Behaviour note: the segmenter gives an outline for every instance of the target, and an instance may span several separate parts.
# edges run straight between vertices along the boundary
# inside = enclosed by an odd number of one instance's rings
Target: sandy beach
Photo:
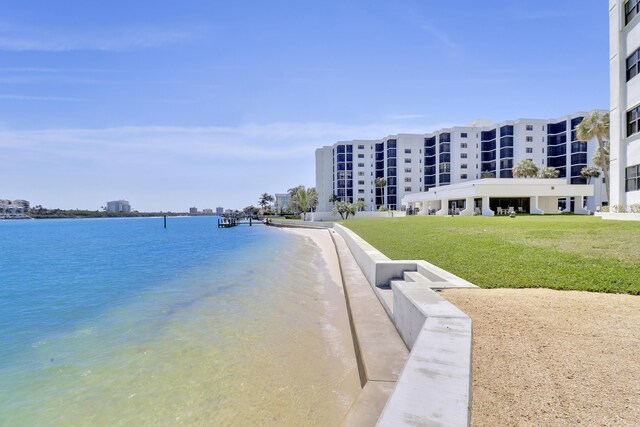
[[[640,348],[640,300],[637,296],[540,289],[479,289],[475,290],[448,290],[441,294],[468,314],[473,319],[473,394],[472,425],[477,426],[501,426],[638,425],[640,418],[640,379],[638,355]]]

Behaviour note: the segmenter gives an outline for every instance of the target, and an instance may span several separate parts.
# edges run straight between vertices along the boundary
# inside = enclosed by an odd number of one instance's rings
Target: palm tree
[[[260,197],[259,200],[259,204],[263,210],[264,210],[267,205],[274,201],[274,197],[271,195],[267,193],[263,193]]]
[[[359,200],[355,202],[354,205],[357,211],[361,212],[365,210],[367,207],[367,206],[364,200]]]
[[[387,184],[387,180],[385,178],[381,177],[375,179],[375,183],[376,187],[380,188],[382,192],[382,204],[384,207],[385,203],[385,198],[384,189]]]
[[[591,182],[591,178],[596,178],[600,176],[600,173],[597,167],[583,167],[580,172],[581,176],[587,179],[589,183]]]
[[[533,160],[529,159],[525,159],[519,163],[512,169],[514,177],[525,178],[535,177],[537,174],[539,169]]]
[[[306,220],[306,213],[310,211],[311,205],[311,198],[309,197],[309,193],[304,186],[299,186],[296,193],[293,195],[292,200],[293,204],[298,207],[303,214],[303,220]]]
[[[308,198],[309,198],[310,210],[315,212],[318,201],[319,195],[315,187],[312,187],[307,190]]]
[[[539,169],[537,177],[547,179],[558,178],[559,174],[558,170],[552,167],[544,167]]]
[[[585,117],[577,127],[577,135],[580,140],[587,141],[595,137],[598,141],[599,155],[599,160],[597,163],[603,170],[605,182],[605,187],[607,195],[607,199],[609,199],[609,184],[610,180],[609,171],[609,161],[605,158],[608,151],[605,147],[605,141],[609,141],[609,136],[610,120],[608,112],[601,115],[598,111],[593,111],[589,116]]]
[[[333,204],[335,207],[335,202],[336,202],[340,201],[340,197],[338,195],[334,194],[332,194],[329,198],[329,202]]]

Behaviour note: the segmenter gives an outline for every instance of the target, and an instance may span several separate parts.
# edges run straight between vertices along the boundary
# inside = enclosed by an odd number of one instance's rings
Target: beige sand
[[[473,360],[473,395],[472,424],[476,426],[489,426],[640,425],[640,297],[635,296],[538,289],[485,289],[481,290],[448,290],[442,294],[469,315],[474,321]]]

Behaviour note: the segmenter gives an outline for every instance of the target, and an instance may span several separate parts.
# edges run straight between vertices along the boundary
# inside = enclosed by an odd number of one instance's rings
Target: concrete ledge
[[[403,372],[377,423],[378,426],[418,425],[425,426],[468,426],[470,422],[471,396],[471,357],[472,323],[470,318],[428,318],[422,329]]]
[[[396,385],[396,382],[374,381],[369,381],[363,388],[356,401],[352,406],[343,420],[341,425],[347,427],[366,427],[375,425],[385,405],[392,393]]]
[[[330,222],[317,221],[315,222],[311,221],[291,220],[270,219],[266,224],[272,226],[283,227],[306,228],[320,229],[333,228],[334,223]]]
[[[393,291],[394,305],[393,317],[396,328],[399,332],[408,348],[412,349],[427,319],[434,317],[465,318],[469,318],[466,314],[434,291],[425,286],[420,282],[392,281],[391,286]]]

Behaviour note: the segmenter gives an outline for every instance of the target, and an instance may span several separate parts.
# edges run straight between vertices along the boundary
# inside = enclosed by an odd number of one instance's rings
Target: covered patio
[[[585,207],[585,197],[594,195],[594,185],[586,185],[568,184],[565,179],[511,178],[489,178],[433,188],[426,192],[408,194],[402,200],[402,204],[413,209],[418,209],[418,215],[458,215],[467,216],[478,215],[491,216],[511,213],[552,214],[571,212],[578,214],[590,214]]]

